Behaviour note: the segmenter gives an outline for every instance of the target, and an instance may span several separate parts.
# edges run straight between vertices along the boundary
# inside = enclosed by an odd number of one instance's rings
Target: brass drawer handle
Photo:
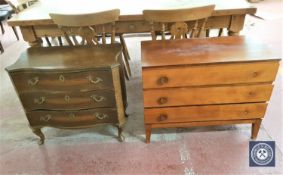
[[[34,78],[28,80],[28,85],[30,86],[34,86],[35,85],[39,82],[39,78],[38,77],[34,77]]]
[[[43,116],[40,116],[40,121],[48,122],[52,117],[50,114],[47,114]]]
[[[104,99],[105,101],[105,97],[96,95],[91,95],[91,97],[94,101],[99,102],[103,101]]]
[[[160,77],[157,81],[158,86],[159,85],[163,85],[168,83],[169,82],[169,78],[167,76],[164,76]]]
[[[45,102],[46,98],[45,97],[42,97],[38,98],[34,98],[34,103],[37,104],[43,104]]]
[[[70,100],[70,96],[66,95],[65,96],[64,98],[66,102],[69,102]]]
[[[63,82],[65,81],[65,77],[62,75],[60,75],[59,78],[60,81]]]
[[[166,114],[162,114],[158,117],[158,121],[161,121],[159,122],[164,121],[168,119],[168,116]]]
[[[87,78],[91,83],[96,84],[102,81],[103,81],[100,77],[96,77],[94,81],[91,76],[88,76]]]
[[[71,118],[75,118],[77,116],[73,113],[70,113],[69,116]]]
[[[107,114],[105,114],[95,113],[94,115],[97,119],[102,120],[109,117]]]
[[[161,97],[157,100],[158,104],[160,104],[161,105],[167,103],[168,101],[167,97]]]

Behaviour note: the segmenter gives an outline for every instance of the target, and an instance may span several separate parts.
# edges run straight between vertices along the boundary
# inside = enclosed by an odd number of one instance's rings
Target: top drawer
[[[97,70],[99,71],[91,70],[93,71],[73,72],[30,72],[32,71],[26,72],[15,72],[10,74],[14,84],[18,91],[19,94],[24,91],[47,90],[56,91],[65,90],[63,91],[70,90],[80,90],[82,91],[98,89],[113,89],[112,74],[111,70]]]
[[[235,63],[234,63],[192,66],[176,66],[160,68],[153,68],[143,69],[142,73],[143,83],[143,88],[146,89],[150,88],[173,87],[191,86],[212,85],[229,84],[246,83],[269,82],[275,81],[274,80],[279,66],[279,62],[275,61],[268,61],[264,62]]]

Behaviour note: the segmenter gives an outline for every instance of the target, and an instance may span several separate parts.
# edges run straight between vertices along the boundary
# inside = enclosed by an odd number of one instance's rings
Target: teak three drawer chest
[[[31,128],[36,135],[40,137],[40,144],[44,143],[44,136],[40,129],[46,126],[61,128],[80,128],[89,127],[98,124],[115,124],[118,128],[119,139],[123,141],[122,128],[125,122],[125,107],[126,101],[123,74],[122,76],[119,62],[121,59],[121,47],[118,43],[113,45],[95,46],[58,47],[42,48],[30,48],[22,54],[15,64],[6,68],[17,92],[25,111]]]
[[[276,56],[266,48],[264,44],[253,39],[237,36],[233,37],[224,37],[216,38],[162,41],[148,41],[142,42],[142,72],[144,104],[144,119],[146,131],[146,143],[150,142],[151,129],[156,128],[196,126],[252,123],[252,138],[256,138],[262,119],[264,116],[273,88],[272,84],[275,79],[278,70],[280,58]]]

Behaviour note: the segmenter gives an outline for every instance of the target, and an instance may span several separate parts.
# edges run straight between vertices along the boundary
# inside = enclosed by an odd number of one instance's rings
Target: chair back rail
[[[51,13],[49,14],[53,21],[62,31],[69,45],[83,45],[85,44],[90,45],[94,45],[99,44],[98,37],[101,37],[102,41],[102,44],[106,44],[106,27],[110,26],[111,36],[111,43],[115,43],[115,23],[118,19],[120,14],[120,9],[114,9],[112,10],[104,11],[95,13],[83,14],[76,14],[78,15],[70,14],[59,14]],[[82,38],[81,43],[77,40],[76,36],[80,36]]]
[[[192,8],[181,9],[159,10],[144,10],[143,13],[145,20],[149,22],[151,26],[151,31],[152,39],[156,41],[157,35],[156,37],[156,32],[161,32],[161,39],[163,40],[167,39],[165,38],[166,32],[170,32],[171,36],[170,39],[183,39],[188,38],[187,34],[189,33],[190,38],[200,37],[201,32],[204,31],[205,26],[207,21],[207,18],[211,16],[213,11],[214,11],[215,5],[207,5],[209,6],[204,6]],[[193,25],[188,25],[188,22],[192,22],[193,20]],[[157,27],[159,25],[160,31],[158,31]]]

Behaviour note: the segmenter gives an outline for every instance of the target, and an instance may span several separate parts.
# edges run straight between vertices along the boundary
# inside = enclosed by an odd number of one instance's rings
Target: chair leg
[[[123,35],[121,35],[123,34],[119,35],[121,44],[122,46],[123,55],[125,59],[124,58],[126,72],[129,79],[131,76],[131,71],[129,62],[130,58],[128,51]]]
[[[19,38],[17,30],[15,26],[12,27],[12,28],[15,35],[17,39],[18,41],[19,39]]]
[[[62,46],[63,46],[63,44],[62,37],[60,36],[58,36],[59,45]]]
[[[223,28],[220,28],[219,30],[218,37],[222,36],[223,30]]]
[[[6,33],[5,32],[5,31],[1,20],[0,22],[2,34]]]
[[[45,39],[49,47],[53,46],[52,45],[48,37],[46,36],[45,35]]]
[[[125,40],[123,34],[121,34],[120,36],[119,34],[120,40],[120,41],[122,45],[124,51],[122,52],[125,52],[125,56],[129,61],[131,59],[129,55],[129,54]]]
[[[206,37],[209,37],[210,33],[210,29],[206,29]]]
[[[0,40],[0,52],[3,53],[4,51],[4,49]]]

